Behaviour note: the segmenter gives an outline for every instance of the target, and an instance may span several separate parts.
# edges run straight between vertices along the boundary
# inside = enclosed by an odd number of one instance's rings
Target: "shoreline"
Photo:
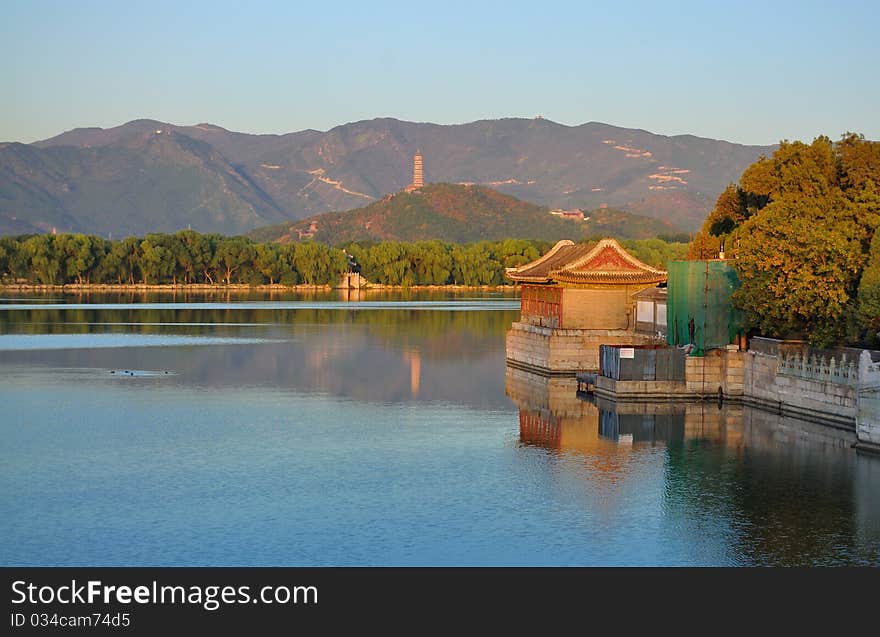
[[[329,285],[301,284],[292,285],[274,284],[253,285],[245,284],[65,284],[58,285],[36,284],[0,284],[0,291],[7,292],[242,292],[261,291],[265,292],[342,291],[368,292],[372,291],[439,290],[484,290],[513,291],[517,286],[510,284],[473,286],[459,285],[414,285],[410,286],[374,284],[360,287],[342,287]]]

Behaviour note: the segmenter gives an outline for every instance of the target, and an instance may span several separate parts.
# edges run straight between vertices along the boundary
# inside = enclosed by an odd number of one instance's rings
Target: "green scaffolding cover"
[[[692,355],[702,356],[708,350],[722,347],[735,342],[741,329],[741,313],[733,307],[731,296],[740,284],[737,275],[728,262],[717,260],[669,262],[668,267],[667,325],[667,341],[669,345],[684,346],[692,343],[695,347]]]

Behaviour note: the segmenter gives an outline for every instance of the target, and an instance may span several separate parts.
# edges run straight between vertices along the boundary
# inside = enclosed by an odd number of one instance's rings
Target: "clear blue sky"
[[[243,132],[288,132],[310,128],[325,130],[347,122],[382,116],[440,123],[460,123],[486,118],[541,115],[566,125],[597,121],[670,135],[682,133],[759,144],[855,131],[880,140],[880,4],[875,0],[860,2],[629,2],[452,2],[320,2],[64,1],[0,0],[0,140],[30,142],[81,126],[111,127],[139,117],[181,124],[208,122]]]

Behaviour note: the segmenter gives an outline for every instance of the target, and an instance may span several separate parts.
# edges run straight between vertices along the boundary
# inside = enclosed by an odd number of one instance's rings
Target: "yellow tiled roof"
[[[557,281],[580,284],[607,284],[660,283],[667,279],[667,272],[649,266],[632,256],[615,239],[604,239],[591,248],[583,244],[579,245],[567,240],[558,242],[547,254],[532,262],[516,268],[509,268],[506,273],[511,280],[522,282],[548,283]]]

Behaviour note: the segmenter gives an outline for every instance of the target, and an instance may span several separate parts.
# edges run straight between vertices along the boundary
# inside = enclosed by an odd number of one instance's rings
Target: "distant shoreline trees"
[[[8,284],[151,285],[161,284],[258,285],[325,285],[337,283],[350,267],[350,257],[368,281],[379,284],[400,286],[443,285],[481,286],[508,283],[504,278],[504,270],[536,259],[550,248],[551,242],[516,239],[460,244],[437,241],[398,242],[353,242],[334,247],[314,242],[281,244],[255,242],[245,237],[228,237],[185,230],[170,234],[151,234],[114,241],[83,234],[38,235],[0,238],[0,282]],[[627,249],[644,261],[662,267],[669,260],[683,258],[687,247],[685,243],[672,243],[657,239],[623,241]]]
[[[155,233],[113,241],[82,234],[37,235],[21,237],[0,237],[0,279],[7,283],[23,282],[48,285],[70,284],[242,284],[258,285],[268,283],[323,285],[337,282],[348,267],[348,260],[342,250],[319,244],[258,244],[245,237],[228,237],[185,230],[170,234]]]

